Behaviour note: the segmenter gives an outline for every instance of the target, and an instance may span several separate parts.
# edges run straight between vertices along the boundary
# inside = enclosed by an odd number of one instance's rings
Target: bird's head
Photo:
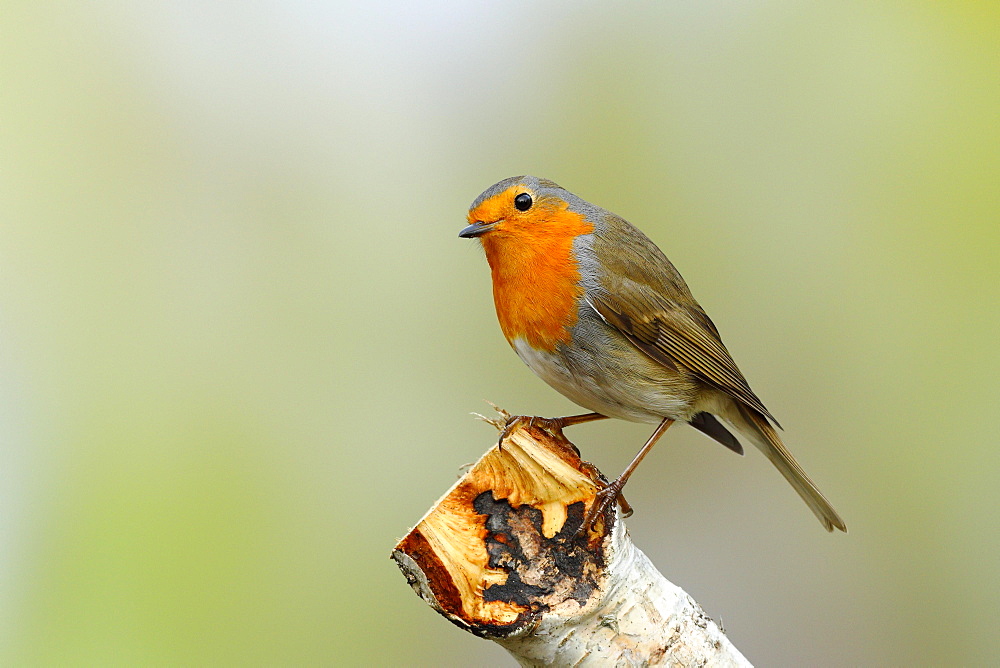
[[[598,210],[551,181],[529,176],[507,178],[490,187],[473,202],[468,214],[469,225],[458,234],[464,238],[479,238],[492,271],[495,303],[502,330],[510,343],[521,337],[536,349],[552,350],[558,343],[568,341],[569,329],[577,320],[578,300],[582,295],[580,263],[574,251],[574,240],[594,231],[594,224],[587,214]]]
[[[468,215],[468,225],[458,235],[464,238],[480,238],[489,255],[492,247],[514,244],[542,249],[551,244],[561,244],[563,240],[593,231],[593,226],[580,211],[571,210],[570,201],[578,199],[552,181],[531,176],[519,176],[503,180],[484,191],[471,205]]]

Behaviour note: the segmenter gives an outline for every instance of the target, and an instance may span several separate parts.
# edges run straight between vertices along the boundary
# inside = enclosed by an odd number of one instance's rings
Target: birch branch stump
[[[517,422],[500,444],[490,448],[397,545],[391,555],[416,593],[433,608],[464,630],[501,644],[522,665],[597,665],[750,666],[748,662],[690,596],[664,578],[631,540],[616,506],[610,505],[589,531],[578,531],[598,489],[607,482],[596,468],[581,459],[575,447],[557,430],[552,432],[524,417]],[[501,411],[504,420],[486,420],[501,429],[509,415]]]

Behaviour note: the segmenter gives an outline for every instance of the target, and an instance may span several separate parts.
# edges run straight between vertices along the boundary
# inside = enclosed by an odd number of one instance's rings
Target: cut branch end
[[[514,419],[499,408],[501,420],[485,419],[502,431],[501,441],[489,449],[396,546],[392,556],[417,594],[450,621],[471,633],[500,642],[521,664],[679,664],[749,665],[710,618],[681,590],[665,580],[629,539],[616,505],[610,503],[589,529],[582,526],[587,513],[607,481],[594,466],[580,459],[578,451],[549,420]]]

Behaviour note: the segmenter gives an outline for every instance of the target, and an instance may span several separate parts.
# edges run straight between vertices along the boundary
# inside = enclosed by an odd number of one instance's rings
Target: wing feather
[[[623,281],[617,286],[621,289],[615,294],[588,294],[588,301],[602,318],[620,331],[637,347],[656,361],[672,368],[683,367],[707,383],[725,392],[742,403],[758,412],[780,427],[778,423],[751,389],[722,342],[714,325],[699,306],[671,300],[655,293],[647,287],[628,281]]]

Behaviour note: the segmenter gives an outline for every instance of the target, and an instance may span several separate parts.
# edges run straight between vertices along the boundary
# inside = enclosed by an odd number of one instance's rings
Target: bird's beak
[[[492,230],[497,224],[497,222],[489,222],[477,221],[461,230],[458,236],[462,238],[476,238]]]

